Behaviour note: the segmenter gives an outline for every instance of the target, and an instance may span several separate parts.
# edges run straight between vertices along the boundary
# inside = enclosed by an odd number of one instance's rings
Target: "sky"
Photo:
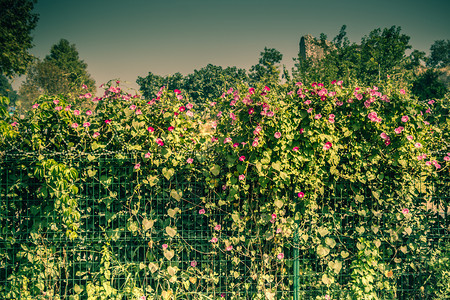
[[[97,86],[110,80],[119,79],[126,88],[137,90],[136,78],[147,76],[148,72],[163,76],[179,72],[186,75],[211,63],[223,67],[234,66],[248,70],[251,66],[257,64],[264,47],[275,48],[283,54],[282,62],[290,71],[294,64],[293,58],[298,56],[300,37],[307,34],[317,37],[324,32],[330,40],[338,34],[342,25],[347,25],[347,35],[351,42],[359,43],[361,38],[377,28],[389,28],[394,25],[402,28],[401,32],[411,37],[410,42],[412,48],[429,53],[430,46],[437,40],[450,39],[450,0],[380,0],[376,1],[356,0],[323,0],[319,1],[281,0],[126,0],[37,0],[34,11],[39,14],[38,25],[32,33],[34,46],[29,52],[42,59],[48,54],[52,45],[57,44],[62,37],[75,45],[80,57],[88,66],[88,71],[95,80]],[[13,87],[17,88],[23,78],[14,80]]]

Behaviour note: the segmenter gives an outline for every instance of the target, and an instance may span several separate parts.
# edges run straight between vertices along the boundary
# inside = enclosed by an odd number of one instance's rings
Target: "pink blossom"
[[[130,110],[135,110],[136,109],[136,105],[132,105],[128,108],[130,108]]]
[[[175,97],[179,100],[182,100],[183,98],[183,96],[179,94],[180,95],[178,95]]]
[[[306,111],[309,113],[311,113],[313,110],[313,108],[310,108]]]
[[[444,159],[444,161],[450,161],[450,156],[446,156],[442,159]]]
[[[402,122],[408,122],[409,121],[409,117],[407,116],[403,116],[401,119]]]
[[[308,100],[304,101],[305,106],[306,105],[308,105],[312,102],[309,100]]]
[[[407,138],[410,142],[411,141],[415,138],[411,135],[408,135]]]
[[[321,114],[317,114],[313,117],[316,119],[319,119],[323,116]]]
[[[279,253],[277,256],[278,259],[280,260],[284,259],[284,253]]]
[[[389,139],[388,135],[384,132],[383,131],[380,135],[381,138],[384,139]]]
[[[111,87],[107,90],[110,92],[115,93],[119,93],[120,92],[120,88],[118,87]]]
[[[187,111],[186,114],[187,116],[192,117],[193,117],[193,112],[191,111]]]
[[[239,161],[244,161],[245,160],[245,156],[240,156],[239,159]]]
[[[59,111],[62,110],[62,106],[59,106],[55,107],[55,110]]]
[[[231,143],[232,141],[233,140],[229,137],[228,137],[224,139],[224,144],[227,143]]]
[[[65,111],[69,111],[71,107],[71,105],[69,105],[65,107]]]
[[[300,192],[297,194],[299,198],[303,198],[305,194],[302,192]]]
[[[83,127],[89,127],[91,125],[90,122],[85,122],[84,124],[83,122]]]
[[[109,119],[105,120],[106,125],[107,124],[110,124],[111,122],[111,120],[107,120]]]
[[[193,104],[189,103],[186,105],[186,108],[190,110],[191,109],[193,108]]]
[[[194,268],[197,266],[197,262],[194,260],[190,262],[191,267],[195,267]]]
[[[297,152],[299,149],[298,145],[297,147],[296,145],[294,148],[293,146],[293,151]]]
[[[210,105],[211,107],[215,106],[217,102],[211,102]]]
[[[299,131],[300,134],[303,134],[304,132],[304,128],[300,128]]]
[[[252,87],[248,89],[250,90],[248,91],[250,95],[253,95],[255,93],[255,89]]]
[[[92,136],[94,137],[92,138],[96,138],[101,135],[100,134],[99,132],[98,132],[94,132]]]
[[[333,124],[334,122],[335,124],[335,119],[330,118],[328,119],[329,123]]]
[[[397,134],[399,134],[405,129],[401,126],[397,128],[393,131]]]
[[[171,126],[169,128],[168,126],[168,131],[171,132],[175,129],[173,128],[175,127]]]
[[[218,140],[218,138],[216,137],[212,137],[211,140],[213,142],[217,142]]]
[[[203,208],[198,211],[198,212],[200,215],[205,214],[205,208],[204,210]]]
[[[269,92],[270,90],[270,88],[266,86],[263,88],[263,91],[265,91]]]
[[[427,113],[431,113],[431,109],[428,109],[424,112]]]
[[[92,115],[92,111],[91,110],[87,110],[86,113],[86,115],[91,116]]]
[[[193,159],[192,158],[188,158],[186,162],[189,164],[192,164],[193,163]]]
[[[280,132],[276,132],[274,135],[275,138],[279,139],[281,137],[281,133]]]
[[[180,90],[176,89],[174,91],[175,94],[179,94],[182,92]]]
[[[229,115],[232,120],[236,120],[236,117],[234,113],[232,113],[231,111]]]
[[[53,103],[56,105],[58,105],[60,101],[58,100],[53,100]]]
[[[147,128],[148,131],[152,133],[152,131],[153,133],[155,129],[154,128],[150,126],[150,127]]]
[[[163,146],[164,144],[165,143],[161,140],[163,139],[158,138],[157,137],[156,142],[159,146]]]
[[[18,124],[18,122],[12,122],[10,125],[14,127],[16,127]]]
[[[336,101],[336,105],[338,106],[342,106],[343,104],[343,102],[341,101]]]
[[[415,144],[416,149],[417,148],[421,148],[422,146],[422,144],[418,142],[416,143]]]
[[[149,152],[148,152],[143,156],[146,158],[150,158],[151,157],[151,153]]]
[[[282,229],[281,228],[277,228],[276,232],[277,234],[282,233]]]
[[[402,213],[405,215],[410,213],[408,212],[410,212],[408,208],[404,208],[403,210],[402,208]]]
[[[134,169],[138,170],[141,166],[140,163],[136,163],[138,164],[135,164]]]
[[[215,243],[219,240],[215,237],[213,237],[210,241],[210,242]]]
[[[358,100],[362,100],[363,99],[363,95],[361,94],[357,94],[355,95]]]
[[[143,112],[139,109],[136,109],[135,114],[137,115],[141,115],[142,113]]]
[[[79,125],[76,123],[74,123],[70,126],[73,128],[77,128]]]
[[[35,109],[39,107],[39,105],[40,104],[36,103],[34,104],[33,104],[32,108]]]
[[[222,225],[218,224],[214,227],[214,230],[219,231],[221,230],[221,226]]]
[[[87,89],[87,85],[83,84],[82,85],[82,89]]]
[[[335,117],[335,115],[334,114],[330,114],[329,117],[329,119],[334,119]]]
[[[168,248],[168,245],[167,244],[163,244],[162,247],[164,250]]]
[[[404,89],[400,89],[400,93],[403,94],[405,94],[406,93]]]
[[[269,117],[273,117],[274,116],[274,112],[272,111],[268,111],[266,115]]]
[[[252,141],[252,146],[255,147],[257,147],[259,145],[258,138],[255,138],[253,142]]]
[[[234,246],[230,245],[226,247],[226,251],[230,251],[234,248],[232,247]]]
[[[80,116],[80,111],[79,110],[75,110],[74,109],[73,114],[78,116],[79,114]]]
[[[239,174],[239,180],[241,180],[241,181],[245,179],[245,175],[241,174],[240,176]]]
[[[332,143],[330,142],[326,142],[323,147],[323,150],[327,150],[331,148],[332,147]]]
[[[249,108],[248,113],[249,115],[254,113],[254,109],[253,108]]]
[[[385,141],[385,145],[387,146],[390,145],[391,141],[388,137]]]

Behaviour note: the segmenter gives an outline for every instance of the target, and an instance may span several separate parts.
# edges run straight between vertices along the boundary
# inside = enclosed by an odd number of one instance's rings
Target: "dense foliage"
[[[180,91],[161,87],[152,100],[129,94],[114,84],[106,85],[103,98],[84,95],[83,99],[92,100],[95,108],[87,109],[84,103],[70,103],[62,96],[40,98],[27,116],[3,121],[1,140],[1,230],[6,247],[0,248],[3,264],[1,298],[21,298],[120,299],[132,295],[137,299],[216,298],[291,299],[294,288],[301,298],[334,299],[410,299],[415,296],[448,297],[448,234],[449,136],[448,99],[419,102],[391,82],[379,87],[334,81],[325,84],[312,82],[247,86],[243,84],[222,90],[219,97],[201,107]]]

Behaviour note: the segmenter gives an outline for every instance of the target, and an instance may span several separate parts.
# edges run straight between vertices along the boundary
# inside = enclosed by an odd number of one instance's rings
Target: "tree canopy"
[[[445,67],[450,65],[450,40],[436,40],[430,49],[430,56],[427,62],[427,65],[431,67],[439,67],[437,68]]]
[[[35,1],[29,0],[0,0],[0,73],[7,76],[21,75],[25,73],[29,64],[33,61],[33,57],[28,51],[33,47],[31,32],[36,26],[38,19],[38,15],[32,12]]]

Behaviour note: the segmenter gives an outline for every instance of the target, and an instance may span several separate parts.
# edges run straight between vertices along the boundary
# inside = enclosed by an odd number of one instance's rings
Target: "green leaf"
[[[180,201],[182,197],[182,193],[180,190],[179,192],[173,189],[172,189],[170,193],[170,196],[177,200],[178,201]]]
[[[342,262],[337,260],[335,261],[330,261],[328,264],[328,265],[336,274],[340,274],[339,273],[342,268]]]
[[[325,239],[326,246],[327,244],[330,248],[334,248],[336,244],[335,240],[331,238],[327,237]]]
[[[166,232],[169,236],[173,238],[177,233],[177,230],[174,228],[167,226],[165,230],[166,230]]]
[[[174,250],[166,250],[168,249],[164,250],[164,255],[167,260],[171,260],[174,256]]]
[[[154,220],[148,220],[146,217],[142,222],[142,226],[144,231],[148,231],[149,229],[153,228],[154,224]]]
[[[162,171],[164,177],[168,180],[170,180],[170,179],[174,174],[174,169],[170,168],[172,169],[163,168]]]
[[[324,257],[328,255],[330,251],[331,250],[327,247],[320,245],[317,248],[317,253],[320,257]]]
[[[212,166],[210,170],[211,172],[214,176],[218,176],[220,173],[220,166],[216,164],[214,164],[213,167]]]
[[[281,199],[277,199],[274,201],[274,205],[278,208],[280,209],[282,208],[284,204],[283,201],[279,200]]]
[[[281,165],[280,161],[276,161],[278,162],[272,162],[272,168],[278,171],[282,170],[281,169]]]

